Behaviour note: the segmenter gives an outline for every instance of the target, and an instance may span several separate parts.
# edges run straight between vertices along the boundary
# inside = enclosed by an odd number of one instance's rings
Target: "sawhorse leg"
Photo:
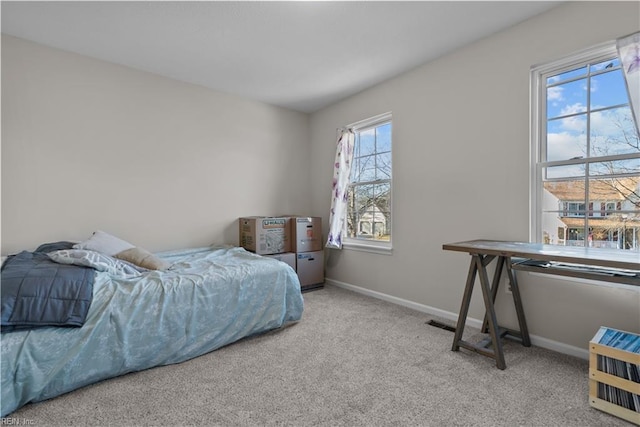
[[[516,277],[513,271],[510,258],[501,256],[498,257],[492,283],[490,284],[486,268],[496,256],[492,255],[471,254],[472,258],[469,269],[466,284],[453,342],[452,351],[458,351],[460,347],[480,353],[496,360],[496,366],[500,369],[506,368],[501,338],[508,333],[521,339],[523,345],[527,347],[531,345]],[[489,333],[490,339],[478,344],[471,344],[462,339],[476,277],[479,276],[485,308],[485,314],[481,332]],[[521,331],[513,331],[499,326],[495,312],[495,305],[501,274],[505,265],[510,283],[519,325]],[[493,349],[487,349],[488,344],[493,344]]]
[[[530,348],[531,344],[525,317],[523,307],[516,275],[512,268],[512,260],[508,257],[499,256],[498,258],[491,288],[491,295],[494,306],[498,291],[500,280],[504,266],[506,265],[506,271],[510,286],[519,326],[519,331],[505,328],[501,328],[503,331],[503,335],[508,335],[521,340],[523,346]],[[482,328],[482,332],[486,333],[489,331],[488,326],[488,317],[485,315]]]
[[[520,330],[519,336],[522,341],[523,346],[527,347],[531,346],[530,338],[527,325],[518,284],[516,275],[513,270],[511,260],[510,258],[506,258],[507,272],[511,287],[512,294],[516,311]]]
[[[471,299],[477,271],[477,266],[474,258],[472,258],[469,269],[461,307],[458,318],[454,336],[452,351],[458,351],[462,338]]]
[[[496,300],[499,287],[500,280],[505,262],[505,257],[499,256],[496,261],[496,267],[495,269],[491,287],[491,298],[495,307]],[[485,315],[483,323],[481,330],[484,334],[489,332],[488,319],[487,313]]]

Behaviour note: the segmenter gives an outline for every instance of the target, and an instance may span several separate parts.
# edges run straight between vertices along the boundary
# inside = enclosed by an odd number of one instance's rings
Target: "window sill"
[[[352,242],[343,242],[343,249],[350,250],[360,251],[384,255],[392,255],[393,249],[391,246],[370,244]]]

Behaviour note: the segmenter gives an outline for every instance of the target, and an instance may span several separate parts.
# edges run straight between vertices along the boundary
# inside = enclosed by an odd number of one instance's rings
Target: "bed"
[[[27,403],[48,399],[101,380],[157,366],[178,363],[214,350],[243,338],[275,329],[300,320],[303,312],[303,300],[297,275],[290,266],[274,259],[253,254],[239,247],[222,246],[180,250],[153,254],[169,267],[161,270],[140,269],[138,274],[106,269],[102,271],[92,269],[92,298],[81,325],[27,327],[1,333],[1,412],[4,417]]]

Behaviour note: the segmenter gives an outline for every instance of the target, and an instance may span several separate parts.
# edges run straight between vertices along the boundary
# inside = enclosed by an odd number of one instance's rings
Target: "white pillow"
[[[83,266],[93,268],[98,271],[108,272],[109,274],[128,277],[139,276],[141,272],[146,270],[136,266],[128,262],[116,259],[98,252],[94,251],[79,249],[70,249],[66,250],[60,250],[47,253],[50,259],[57,263]]]
[[[130,243],[102,231],[99,230],[94,232],[92,236],[86,241],[73,245],[73,249],[82,249],[94,251],[110,256],[112,256],[128,249],[134,248],[134,245]]]

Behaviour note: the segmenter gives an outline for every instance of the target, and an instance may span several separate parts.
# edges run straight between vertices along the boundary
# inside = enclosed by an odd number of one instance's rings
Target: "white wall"
[[[531,66],[640,30],[640,5],[636,2],[569,2],[542,15],[475,43],[316,113],[311,116],[312,170],[312,211],[327,223],[330,203],[330,189],[336,128],[388,111],[393,111],[393,240],[394,250],[391,256],[347,250],[328,250],[327,277],[333,280],[452,313],[458,313],[469,261],[468,255],[442,251],[443,243],[480,238],[527,241],[529,234],[529,74]],[[530,332],[543,340],[551,340],[584,349],[600,324],[640,332],[640,293],[638,289],[620,289],[521,274],[522,291]],[[515,316],[505,293],[500,293],[498,318],[508,326],[516,326]],[[481,294],[477,288],[469,315],[479,320],[484,315]]]
[[[83,240],[98,228],[153,251],[238,241],[237,220],[239,216],[306,212],[310,203],[308,187],[309,128],[307,115],[247,100],[117,65],[47,47],[3,34],[2,39],[2,255],[31,248],[43,242],[66,239]]]

